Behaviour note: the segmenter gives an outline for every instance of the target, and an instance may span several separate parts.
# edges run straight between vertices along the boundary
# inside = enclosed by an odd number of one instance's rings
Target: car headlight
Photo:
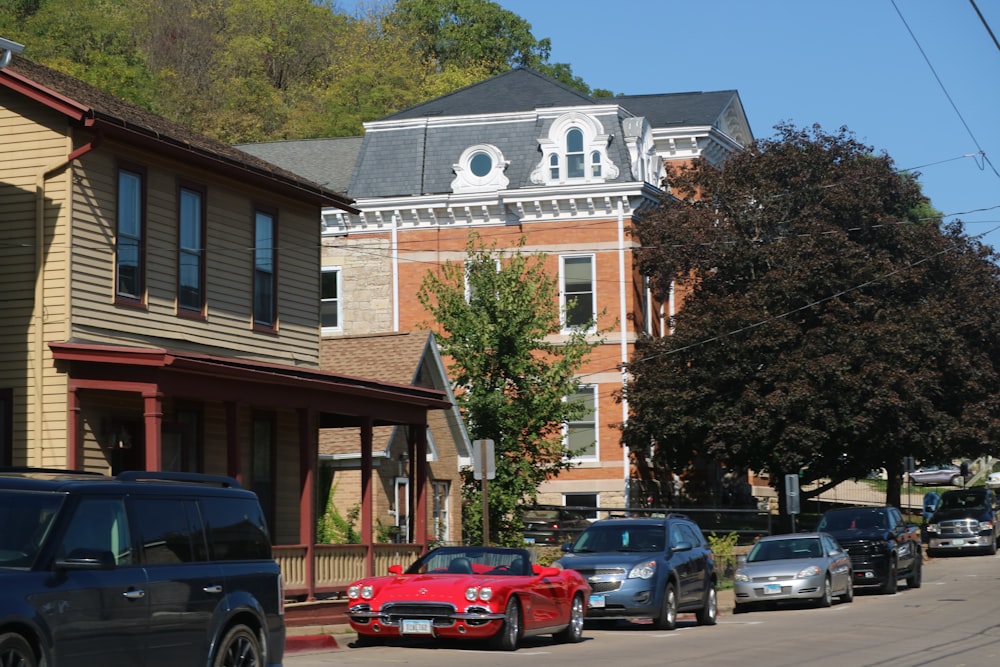
[[[940,533],[940,528],[939,524],[935,523],[931,523],[926,526],[927,533]]]
[[[734,581],[737,582],[746,582],[746,583],[750,582],[750,578],[745,572],[741,571],[737,571],[734,576]]]
[[[374,587],[369,584],[361,587],[361,597],[364,599],[371,599],[374,595]]]
[[[979,531],[992,531],[993,527],[993,521],[979,521]]]
[[[636,565],[631,569],[628,575],[628,578],[633,578],[650,579],[655,575],[656,567],[656,561],[648,561]]]
[[[352,599],[359,597],[360,593],[360,585],[355,584],[348,587],[347,592],[347,596]]]
[[[481,601],[488,602],[492,597],[493,593],[492,588],[488,586],[483,586],[479,591],[479,598]]]
[[[797,573],[796,578],[805,578],[819,575],[822,571],[819,567],[814,565],[810,565]]]

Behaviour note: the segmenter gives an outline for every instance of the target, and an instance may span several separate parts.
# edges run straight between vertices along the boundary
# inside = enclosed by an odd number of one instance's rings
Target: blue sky
[[[947,218],[962,218],[967,233],[1000,250],[1000,50],[968,0],[555,0],[495,0],[530,23],[535,37],[552,39],[551,62],[566,62],[589,86],[626,94],[643,94],[738,89],[755,138],[773,137],[773,125],[787,120],[802,128],[817,123],[830,133],[846,125],[860,141],[890,155],[899,169],[918,169],[924,193]],[[1000,0],[974,0],[994,36],[1000,41]]]

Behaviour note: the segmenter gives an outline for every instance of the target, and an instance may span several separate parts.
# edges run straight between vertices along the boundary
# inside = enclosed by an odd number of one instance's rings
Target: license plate
[[[763,588],[763,593],[766,595],[779,594],[782,590],[782,586],[779,584],[765,584]]]
[[[525,544],[529,544],[530,545],[535,544],[535,538],[531,537],[525,537],[524,540]]]
[[[965,540],[963,539],[956,539],[952,541],[955,546],[961,546],[965,544]]]
[[[601,595],[590,595],[589,600],[589,607],[594,608],[605,608],[605,596]]]
[[[405,619],[401,621],[401,634],[418,635],[428,635],[432,634],[432,625],[430,620],[422,619]]]

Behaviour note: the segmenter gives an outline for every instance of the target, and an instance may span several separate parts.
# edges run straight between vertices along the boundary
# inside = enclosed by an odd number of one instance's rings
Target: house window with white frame
[[[612,135],[607,133],[601,121],[597,117],[576,111],[572,111],[555,118],[552,123],[538,139],[541,159],[533,168],[529,178],[532,183],[542,185],[557,185],[571,181],[591,183],[602,183],[609,179],[617,178],[619,170],[608,154],[607,147]]]
[[[596,320],[594,266],[594,255],[575,255],[573,256],[561,256],[560,260],[561,302],[564,330],[575,329],[593,329]]]
[[[450,481],[432,481],[433,508],[432,506],[433,531],[436,540],[443,543],[447,543],[450,539],[449,520],[449,505]]]
[[[567,178],[583,178],[585,174],[584,163],[584,141],[582,131],[578,128],[571,128],[566,135],[566,146]]]
[[[341,292],[341,267],[323,267],[321,277],[321,327],[324,332],[333,332],[342,330],[342,316],[341,309],[342,305]]]
[[[477,270],[480,263],[483,263],[482,260],[466,260],[464,269],[464,282],[466,303],[471,303],[472,299],[475,294],[473,283],[470,279],[473,271]],[[495,258],[493,261],[495,273],[500,273],[501,269],[500,258]],[[484,263],[488,265],[488,260]]]
[[[565,428],[565,444],[568,456],[575,460],[598,460],[597,409],[597,385],[580,385],[578,391],[566,397],[567,403],[582,402],[585,408],[584,413],[575,420],[567,422]]]

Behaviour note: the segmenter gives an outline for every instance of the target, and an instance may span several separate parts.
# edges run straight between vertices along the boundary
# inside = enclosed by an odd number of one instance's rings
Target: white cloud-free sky
[[[1000,250],[1000,45],[1000,0],[622,0],[495,0],[530,23],[534,37],[552,39],[551,62],[565,62],[590,86],[628,95],[737,89],[756,139],[772,137],[774,125],[787,120],[802,128],[817,123],[830,133],[845,125],[864,143],[893,157],[897,168],[919,170],[924,193],[947,219],[961,218],[967,233]]]

